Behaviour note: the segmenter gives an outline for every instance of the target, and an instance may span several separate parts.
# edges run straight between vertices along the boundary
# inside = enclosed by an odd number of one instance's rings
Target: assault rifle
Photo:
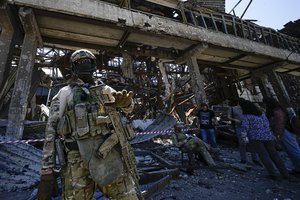
[[[108,114],[111,121],[120,143],[122,155],[125,163],[125,166],[129,173],[133,176],[135,184],[137,188],[138,198],[142,200],[143,199],[144,199],[141,193],[139,185],[139,178],[137,169],[136,164],[136,160],[131,146],[128,141],[128,140],[133,139],[135,135],[130,125],[128,124],[124,124],[122,123],[120,113],[114,108],[110,106],[106,106],[106,110]]]

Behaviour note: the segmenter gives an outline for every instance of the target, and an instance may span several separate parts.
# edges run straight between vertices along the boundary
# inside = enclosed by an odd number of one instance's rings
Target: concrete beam
[[[31,8],[28,9],[20,8],[19,12],[19,16],[24,28],[25,34],[24,40],[22,46],[21,54],[17,72],[16,79],[9,109],[8,118],[8,123],[6,132],[6,136],[19,139],[23,138],[24,122],[27,111],[28,99],[30,90],[32,75],[35,59],[36,52],[38,44],[42,45],[40,38],[34,14]]]
[[[119,54],[124,53],[124,52],[134,56],[151,56],[167,60],[175,60],[178,56],[176,51],[174,50],[159,48],[154,49],[142,47],[137,47],[133,45],[127,45],[127,44],[122,48],[110,47],[94,44],[90,44],[78,42],[74,42],[65,40],[55,39],[44,37],[44,41],[48,47],[53,47],[66,48],[74,50],[77,50],[78,48],[99,49],[97,50],[107,51],[111,53]],[[55,44],[55,47],[52,45]]]
[[[221,68],[234,69],[248,70],[249,71],[253,69],[254,68],[248,67],[243,67],[238,65],[230,64],[226,64],[226,62],[218,62],[203,60],[198,59],[198,63],[204,64],[205,65],[216,66]]]
[[[96,0],[91,0],[87,1],[83,0],[74,1],[72,0],[58,0],[54,1],[50,0],[10,0],[11,3],[42,9],[89,18],[112,23],[119,25],[121,20],[122,22],[121,26],[125,25],[126,26],[153,33],[174,36],[200,42],[206,42],[206,43],[227,48],[239,50],[248,54],[257,55],[261,55],[276,59],[289,61],[293,63],[300,64],[300,54],[296,53],[292,53],[288,50],[284,50],[241,38],[210,30],[185,24],[171,20],[167,18],[141,13],[120,8],[120,7]]]
[[[202,102],[208,103],[207,97],[204,88],[204,78],[200,71],[197,61],[196,57],[190,57],[187,62],[191,79],[191,83],[196,102],[199,107]]]
[[[204,43],[199,43],[201,44],[193,45],[191,46],[193,47],[187,48],[189,49],[185,51],[182,56],[181,56],[175,60],[176,65],[177,64],[181,64],[185,62],[192,57],[195,57],[205,51],[208,47],[208,45]]]
[[[279,62],[275,62],[265,65],[264,65],[256,69],[252,70],[251,71],[252,75],[253,73],[255,77],[256,75],[257,74],[264,74],[269,72],[273,70],[275,70],[279,68],[289,64],[287,61],[277,61]]]

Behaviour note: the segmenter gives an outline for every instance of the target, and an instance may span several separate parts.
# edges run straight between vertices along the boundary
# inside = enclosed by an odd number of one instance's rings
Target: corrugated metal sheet
[[[154,121],[154,122],[145,129],[144,132],[157,131],[162,131],[172,129],[176,123],[176,119],[171,115],[165,113],[161,113]],[[137,135],[135,139],[130,142],[131,144],[135,144],[143,142],[148,141],[153,138],[159,135],[164,134],[162,133],[150,133],[152,134],[148,134],[142,135],[144,134],[138,135]]]

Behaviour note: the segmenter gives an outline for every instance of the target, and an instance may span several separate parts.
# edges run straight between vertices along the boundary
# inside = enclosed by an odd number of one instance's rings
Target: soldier
[[[189,163],[192,167],[195,163],[194,156],[194,154],[199,154],[205,161],[208,165],[208,166],[212,167],[216,166],[216,165],[213,159],[208,151],[209,147],[209,146],[204,143],[200,138],[186,134],[182,131],[180,124],[176,124],[174,127],[174,134],[172,140],[173,140],[173,144],[177,147],[182,151],[188,153],[189,161]]]
[[[82,49],[74,52],[71,56],[71,65],[73,74],[67,86],[63,87],[53,99],[50,110],[50,113],[46,129],[46,137],[43,150],[43,156],[41,176],[41,181],[39,185],[38,199],[51,199],[51,191],[54,180],[53,169],[55,165],[55,151],[61,148],[55,148],[55,139],[58,135],[64,139],[63,144],[66,156],[66,165],[63,169],[62,183],[63,189],[62,199],[69,199],[88,200],[93,199],[93,194],[96,187],[105,195],[112,199],[126,199],[133,200],[141,198],[139,195],[134,156],[130,157],[131,149],[124,132],[125,126],[121,125],[121,121],[116,109],[121,109],[125,112],[131,112],[133,108],[132,93],[125,90],[121,92],[117,92],[112,88],[103,84],[96,84],[93,78],[93,74],[96,70],[96,58],[90,51]]]

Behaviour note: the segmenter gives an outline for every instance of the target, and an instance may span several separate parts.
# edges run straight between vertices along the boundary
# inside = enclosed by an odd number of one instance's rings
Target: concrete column
[[[281,104],[288,108],[292,107],[291,101],[288,93],[281,79],[274,70],[272,70],[268,73],[268,77],[270,82],[271,83],[274,90],[278,99]]]
[[[204,102],[207,103],[208,103],[207,97],[204,88],[204,79],[203,75],[201,75],[199,67],[197,61],[196,57],[192,57],[187,60],[187,63],[189,67],[189,71],[191,79],[191,84],[197,105],[200,106],[200,104]]]
[[[34,14],[32,9],[21,8],[19,11],[19,16],[22,22],[25,32],[25,36],[23,41],[20,59],[13,92],[8,115],[8,123],[6,132],[6,136],[19,139],[23,138],[24,122],[27,110],[28,100],[29,93],[31,84],[32,73],[34,65],[36,52],[38,45],[41,45],[42,43],[37,25]]]
[[[265,75],[252,74],[251,76],[253,80],[257,83],[262,94],[263,98],[271,97],[272,96],[271,92],[267,86],[267,76]]]
[[[131,55],[125,52],[123,54],[122,52],[123,60],[121,68],[123,73],[123,75],[127,78],[134,79],[135,77],[134,78],[133,67],[133,60]]]
[[[11,64],[12,59],[12,55],[15,44],[15,34],[14,27],[12,21],[12,14],[10,10],[6,5],[1,5],[3,6],[0,6],[0,54],[0,91],[4,90],[3,89],[3,85],[5,82],[8,76]]]

